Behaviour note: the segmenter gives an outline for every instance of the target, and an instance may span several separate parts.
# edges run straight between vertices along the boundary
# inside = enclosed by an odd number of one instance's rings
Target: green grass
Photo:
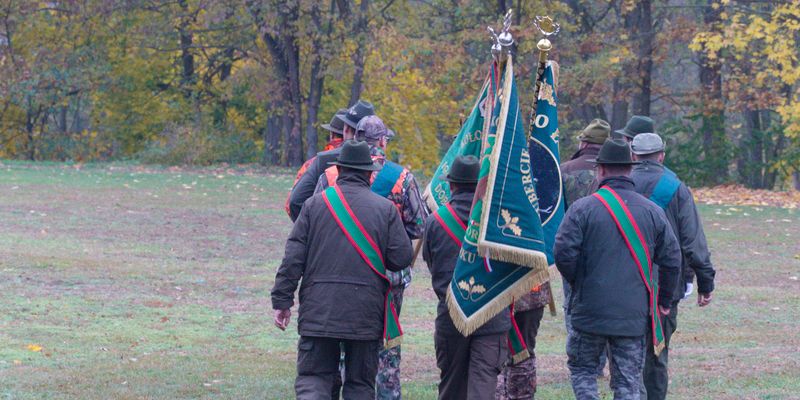
[[[286,333],[272,327],[269,293],[291,223],[282,211],[284,197],[293,177],[287,171],[220,167],[183,170],[123,164],[100,165],[36,164],[5,162],[0,168],[0,399],[211,399],[292,398],[296,340],[296,318]],[[800,361],[797,314],[800,309],[800,223],[799,213],[775,208],[700,206],[718,274],[718,287],[712,307],[700,310],[690,300],[682,304],[671,354],[671,398],[712,399],[800,399]],[[435,399],[437,376],[432,338],[435,301],[426,269],[420,264],[404,303],[403,320],[407,335],[404,343],[402,371],[405,399]],[[539,399],[572,398],[566,366],[562,315],[545,317],[538,342]],[[606,381],[602,383],[604,398],[610,398]],[[560,297],[560,282],[555,282],[556,295]],[[28,345],[41,346],[41,351],[32,351]]]

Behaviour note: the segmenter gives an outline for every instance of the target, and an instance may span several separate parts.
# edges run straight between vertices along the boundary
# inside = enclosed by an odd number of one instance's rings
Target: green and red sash
[[[664,347],[664,337],[657,305],[658,293],[658,284],[652,275],[652,261],[646,241],[633,217],[624,202],[614,190],[605,186],[593,194],[605,207],[615,222],[621,235],[625,241],[636,264],[649,295],[649,302],[654,349],[654,354],[659,355]]]
[[[457,245],[460,249],[467,228],[466,224],[459,218],[449,202],[441,206],[433,215],[448,235]],[[507,334],[507,340],[508,346],[512,354],[512,360],[514,364],[527,359],[530,355],[522,334],[514,317],[513,303],[512,301],[510,312],[512,326]]]
[[[369,267],[384,280],[391,284],[386,275],[386,270],[381,252],[374,240],[365,229],[352,210],[338,186],[334,185],[322,192],[322,197],[333,217],[349,241]],[[387,349],[399,345],[402,339],[403,332],[399,321],[390,287],[386,294],[384,318],[384,344]]]
[[[434,214],[434,216],[446,232],[455,242],[461,248],[463,238],[466,232],[467,225],[457,216],[450,203],[446,203],[438,209]]]

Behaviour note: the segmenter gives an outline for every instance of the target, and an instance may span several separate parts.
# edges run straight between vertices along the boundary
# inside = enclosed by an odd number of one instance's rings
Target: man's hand
[[[710,293],[702,293],[698,292],[698,298],[697,303],[699,307],[703,307],[706,306],[711,303],[712,299],[712,294]]]
[[[291,317],[291,311],[288,309],[284,310],[274,310],[274,322],[277,327],[284,331],[289,324]]]
[[[658,305],[658,310],[661,317],[665,316],[669,314],[671,310],[670,308],[664,307],[660,305]]]

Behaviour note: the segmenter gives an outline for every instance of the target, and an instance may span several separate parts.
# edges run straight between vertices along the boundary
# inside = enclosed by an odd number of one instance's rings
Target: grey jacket
[[[599,335],[624,336],[637,336],[645,334],[650,313],[648,293],[636,264],[629,249],[610,214],[601,202],[593,196],[587,196],[576,201],[567,211],[557,234],[554,248],[556,267],[573,288],[568,305],[573,327],[578,330]],[[681,261],[678,243],[669,226],[663,211],[656,205],[634,191],[633,182],[629,177],[610,177],[599,184],[607,185],[616,191],[626,204],[644,237],[654,264],[652,273],[658,278],[659,287],[658,304],[669,308],[672,302],[672,295],[678,282]]]
[[[379,340],[383,333],[384,301],[389,286],[387,282],[370,269],[342,232],[320,194],[312,197],[305,202],[286,243],[285,254],[277,273],[271,296],[273,309],[289,309],[294,303],[294,291],[300,283],[298,327],[300,335],[355,340]],[[396,208],[390,201],[375,194],[370,190],[368,179],[362,174],[346,172],[339,177],[338,183],[353,212],[380,249],[387,270],[398,271],[411,263],[413,249]]]
[[[682,255],[682,269],[691,268],[696,273],[699,293],[711,293],[714,289],[714,283],[715,271],[711,262],[706,239],[700,218],[691,193],[687,186],[681,182],[673,198],[669,203],[665,212],[671,227],[679,242]],[[644,161],[643,163],[634,167],[631,175],[637,192],[648,198],[652,195],[653,190],[664,172],[664,166],[656,162]],[[674,294],[673,301],[677,302],[684,296],[685,288],[679,284]]]
[[[435,326],[438,333],[449,336],[457,335],[462,336],[453,324],[446,302],[446,294],[452,278],[460,248],[447,233],[432,214],[425,222],[425,234],[423,248],[423,257],[427,264],[431,274],[431,280],[434,291],[439,299]],[[511,327],[509,310],[505,309],[474,332],[472,336],[479,336],[507,332]],[[460,191],[453,194],[450,203],[460,219],[467,223],[474,195],[474,191]]]

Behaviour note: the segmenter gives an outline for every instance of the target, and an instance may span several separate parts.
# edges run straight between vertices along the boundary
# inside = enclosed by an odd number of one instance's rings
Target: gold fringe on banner
[[[476,313],[468,318],[461,310],[456,300],[452,291],[452,286],[448,286],[447,297],[446,297],[451,318],[456,328],[466,337],[482,326],[488,321],[507,308],[514,300],[529,292],[532,287],[536,286],[548,281],[550,276],[547,267],[546,256],[542,262],[528,272],[524,277],[492,299],[489,303],[484,306]]]

